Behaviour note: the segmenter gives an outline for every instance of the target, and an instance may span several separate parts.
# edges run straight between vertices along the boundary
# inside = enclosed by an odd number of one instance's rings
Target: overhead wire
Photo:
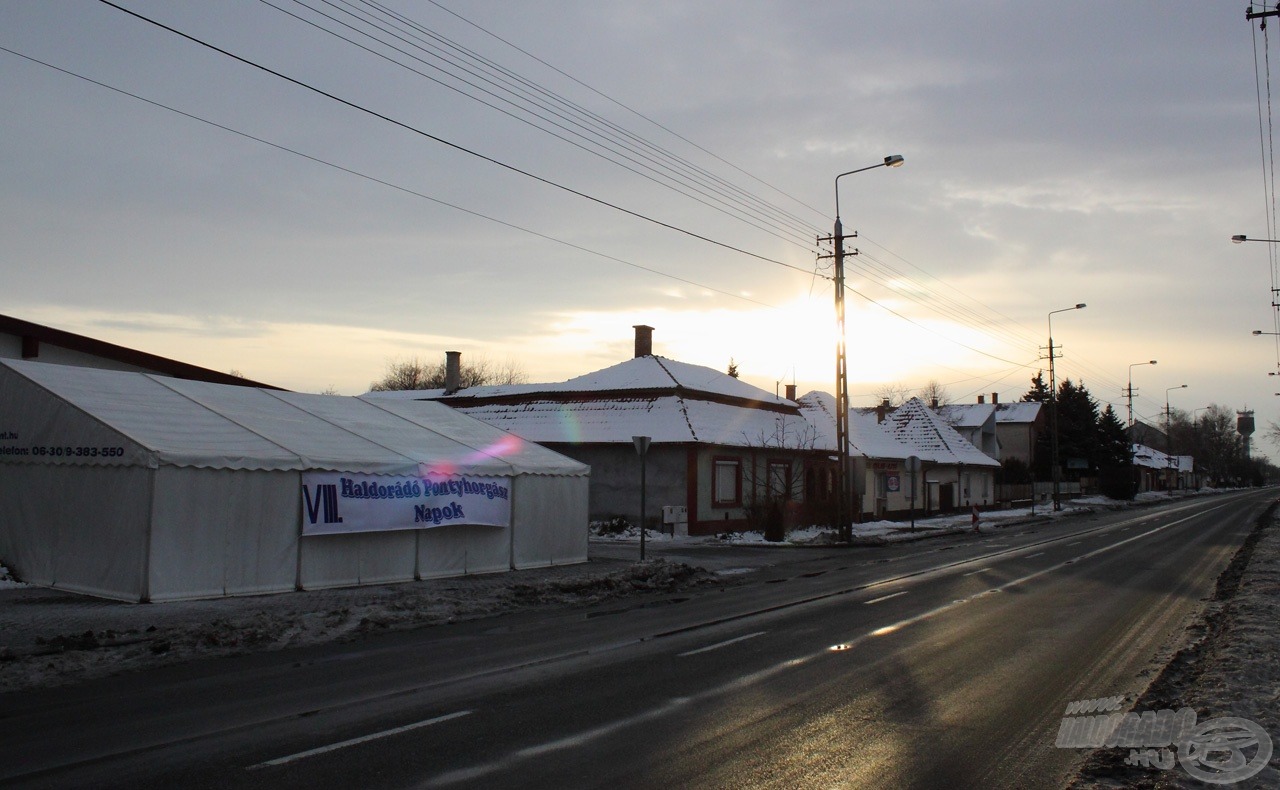
[[[765,215],[753,206],[734,200],[721,189],[690,178],[687,174],[665,166],[649,153],[614,135],[603,132],[594,124],[586,124],[524,91],[513,88],[509,79],[493,73],[491,62],[484,62],[485,74],[437,50],[433,52],[425,47],[423,38],[399,29],[391,30],[381,21],[360,16],[327,0],[321,2],[438,61],[433,63],[299,0],[292,2],[339,26],[365,37],[466,86],[462,88],[431,76],[382,52],[376,51],[318,23],[282,8],[270,0],[258,0],[263,4],[377,57],[556,138],[591,155],[599,157],[640,177],[677,192],[707,207],[750,225],[763,232],[804,249],[812,249],[808,228],[791,228]],[[468,88],[491,97],[490,101],[468,92]],[[447,39],[431,34],[434,38],[453,46]],[[519,113],[527,113],[537,121],[524,117]],[[548,124],[559,132],[540,124]]]
[[[355,0],[386,15],[423,34],[503,75],[587,119],[598,128],[607,129],[632,141],[677,166],[684,172],[695,174],[706,183],[719,185],[743,199],[782,219],[789,220],[794,228],[810,233],[814,232],[813,228],[794,214],[742,188],[713,172],[620,125],[572,100],[533,81],[470,48],[464,46],[388,8],[375,0]],[[438,3],[432,3],[437,7],[491,37],[527,56],[596,94],[633,113],[631,109],[560,70],[549,65]],[[707,153],[704,149],[659,125],[664,131]],[[353,4],[353,0],[337,0],[348,7]],[[759,180],[738,168],[734,168],[751,178]],[[331,5],[333,0],[322,0]],[[652,123],[646,116],[639,116]]]
[[[145,97],[0,45],[1,51],[116,93],[292,155],[454,210],[582,252],[669,279],[746,302],[773,309],[777,306],[629,261],[480,212],[356,170],[269,140]]]
[[[100,3],[222,55],[352,109],[459,152],[564,192],[643,221],[749,257],[809,275],[810,270],[720,241],[576,189],[431,133],[385,114],[359,104],[241,56],[108,0],[97,0]]]
[[[826,217],[825,213],[745,170],[632,107],[608,95],[548,62],[445,6],[436,0],[427,0],[433,5],[463,22],[524,55],[620,108],[707,155],[756,182],[808,209],[818,216]],[[378,5],[370,0],[361,0],[373,5]]]

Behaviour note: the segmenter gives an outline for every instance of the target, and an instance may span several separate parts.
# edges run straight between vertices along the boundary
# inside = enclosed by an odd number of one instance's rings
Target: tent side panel
[[[151,563],[151,599],[155,601],[292,591],[295,585],[299,523],[298,508],[299,475],[295,472],[162,467],[156,474]]]
[[[474,525],[448,525],[420,531],[419,554],[418,558],[419,574],[422,578],[437,578],[469,574],[508,571],[511,566],[510,528]]]
[[[362,545],[359,560],[360,584],[373,584],[409,581],[414,579],[416,540],[412,530],[398,530],[368,535],[369,540]]]
[[[514,532],[513,565],[518,569],[587,562],[589,477],[567,477],[532,475],[522,475],[513,482],[513,526]]]
[[[414,579],[415,540],[412,531],[372,532],[309,536],[303,538],[301,548],[301,586],[305,589],[314,589],[405,581]]]
[[[76,466],[44,464],[5,464],[0,479],[0,556],[20,578],[35,584],[137,603],[143,598],[147,519],[151,510],[148,495],[151,470],[139,467]]]

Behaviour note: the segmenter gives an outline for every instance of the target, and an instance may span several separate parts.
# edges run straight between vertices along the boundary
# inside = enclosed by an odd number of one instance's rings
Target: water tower
[[[1237,413],[1237,431],[1242,437],[1244,453],[1247,458],[1250,457],[1250,452],[1251,436],[1254,432],[1255,428],[1254,413],[1251,409]]]

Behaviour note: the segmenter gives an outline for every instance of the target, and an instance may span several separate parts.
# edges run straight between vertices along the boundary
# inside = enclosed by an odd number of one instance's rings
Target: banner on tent
[[[510,478],[461,476],[394,476],[328,472],[311,472],[302,474],[302,535],[311,535],[429,528],[451,524],[484,525],[507,527],[511,524]]]

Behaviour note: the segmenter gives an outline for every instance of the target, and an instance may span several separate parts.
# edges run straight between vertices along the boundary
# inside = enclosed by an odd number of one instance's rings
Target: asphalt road
[[[1182,501],[1164,506],[892,547],[817,553],[754,574],[740,587],[629,599],[593,608],[511,615],[452,626],[384,635],[357,643],[207,661],[65,687],[0,695],[0,783],[36,787],[865,787],[1060,787],[1080,754],[1052,745],[1064,710],[1073,701],[1141,691],[1275,492],[1262,491]]]

